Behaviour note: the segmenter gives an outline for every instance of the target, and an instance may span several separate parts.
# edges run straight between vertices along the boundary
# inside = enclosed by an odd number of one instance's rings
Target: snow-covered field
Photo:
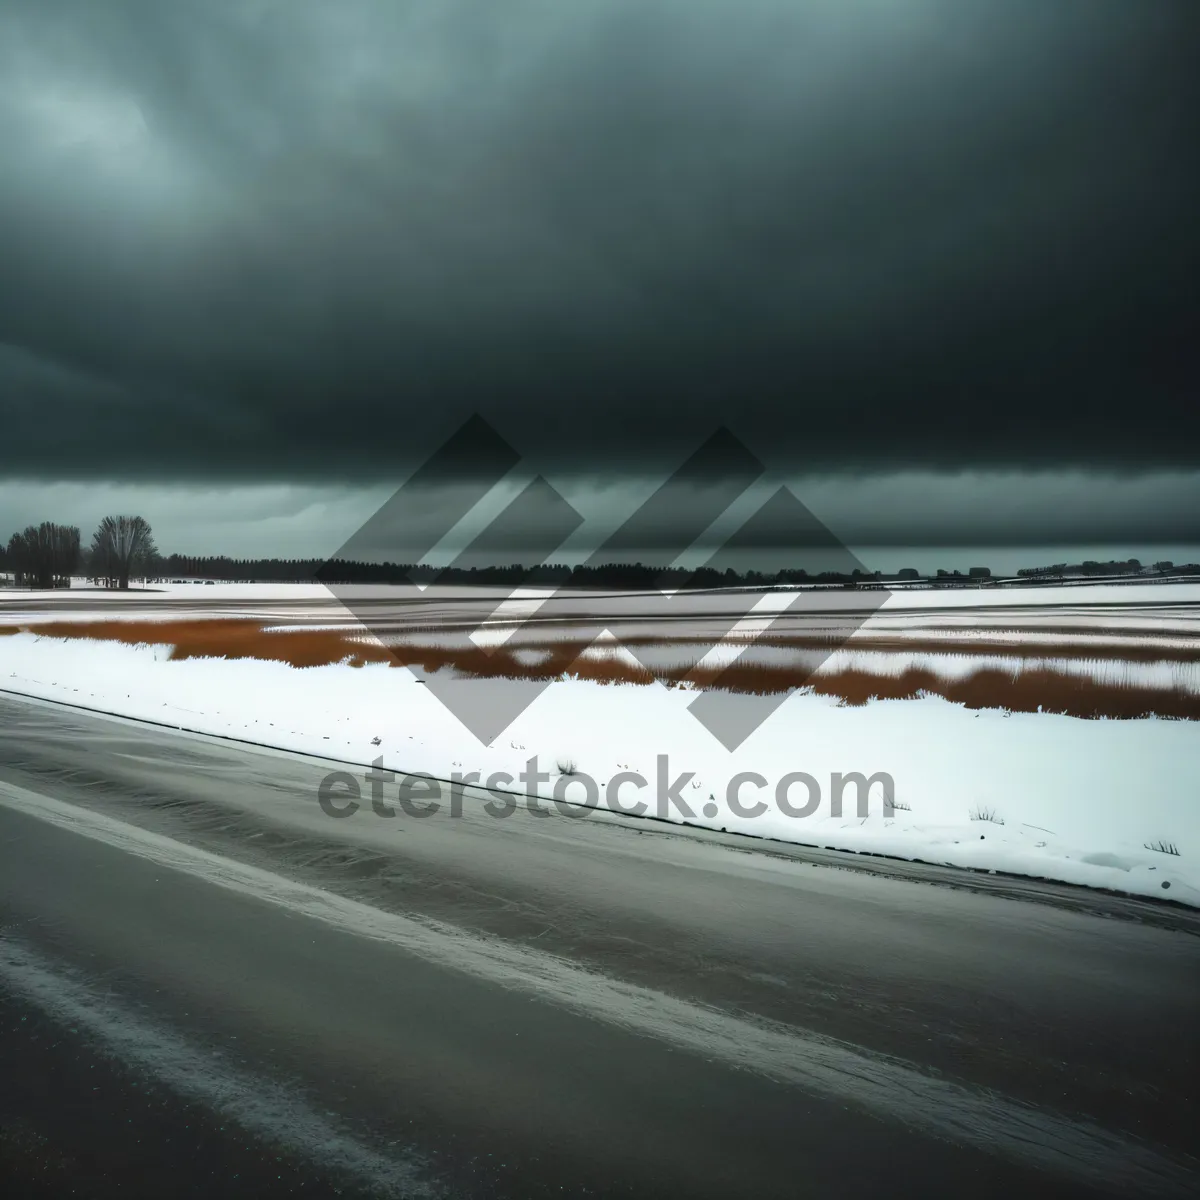
[[[557,680],[490,746],[484,747],[404,668],[372,663],[358,668],[340,664],[300,669],[276,661],[210,659],[169,660],[170,647],[42,637],[30,632],[0,637],[0,689],[364,765],[381,756],[385,768],[446,778],[478,772],[480,783],[501,772],[497,788],[578,802],[610,803],[609,786],[622,771],[642,777],[645,787],[627,777],[614,802],[626,810],[640,800],[647,815],[788,841],[1043,877],[1200,905],[1200,722],[1152,719],[1084,720],[1058,715],[968,709],[935,697],[841,706],[830,696],[793,694],[731,754],[686,709],[696,694],[659,685],[605,684],[578,679]],[[887,774],[894,782],[895,811],[885,814],[881,780],[871,789],[866,815],[858,814],[856,787],[846,787],[840,816],[833,813],[833,773]],[[547,778],[532,786],[519,777],[534,756]],[[802,771],[814,782],[797,781],[780,797],[779,782]],[[759,776],[734,792],[730,781],[745,771]],[[507,681],[481,679],[472,686],[504,688]],[[375,820],[366,802],[354,820]],[[755,703],[753,696],[729,696],[730,704]]]
[[[889,591],[888,607],[976,607],[998,602],[1038,603],[1055,606],[1088,604],[1107,600],[1135,603],[1151,603],[1193,601],[1200,588],[1200,581],[1167,578],[1162,580],[1098,582],[977,587],[924,588],[902,583]],[[40,598],[68,598],[83,594],[100,599],[128,599],[142,591],[171,598],[206,597],[257,601],[276,599],[324,599],[330,592],[321,583],[253,582],[157,582],[143,586],[136,583],[126,592],[96,586],[78,576],[67,591],[30,593],[14,588],[0,596],[35,595]],[[385,595],[395,590],[390,584],[354,585],[364,591]],[[466,593],[483,590],[463,585],[454,590]],[[495,588],[497,592],[508,594],[508,589]]]

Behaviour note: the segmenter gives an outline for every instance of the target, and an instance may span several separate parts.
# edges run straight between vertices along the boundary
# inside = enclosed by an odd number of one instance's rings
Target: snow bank
[[[500,771],[512,777],[495,785],[505,790],[607,805],[609,785],[620,771],[641,775],[645,789],[628,782],[614,794],[616,808],[641,800],[647,815],[786,841],[1030,875],[1200,905],[1200,723],[1167,720],[1087,721],[1058,715],[971,711],[934,697],[845,708],[826,697],[795,693],[731,754],[685,708],[695,695],[658,686],[608,685],[571,679],[554,682],[489,748],[482,745],[406,669],[377,665],[298,669],[271,661],[210,659],[169,662],[169,648],[47,638],[25,633],[0,638],[0,689],[364,765],[381,756],[386,768],[446,779],[478,772],[481,783]],[[855,786],[847,787],[837,816],[832,793],[834,772],[890,775],[897,806],[889,817],[884,810],[882,781],[877,779],[861,816]],[[784,777],[799,771],[813,777],[820,797],[807,815],[797,815],[814,793],[795,778],[780,800],[776,788]],[[523,783],[520,775],[532,757],[550,777],[535,785]],[[756,772],[766,786],[750,781],[731,794],[730,781],[741,772]],[[1145,848],[1160,843],[1178,849],[1177,855]],[[504,680],[482,681],[478,687],[505,687]],[[356,819],[373,819],[368,806]]]

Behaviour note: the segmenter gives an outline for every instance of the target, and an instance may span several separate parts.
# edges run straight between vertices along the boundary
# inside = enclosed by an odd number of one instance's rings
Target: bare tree
[[[33,555],[28,536],[32,526],[24,532],[17,532],[11,535],[7,549],[7,557],[14,575],[14,581],[16,585],[32,586],[31,579],[33,571]]]
[[[144,573],[151,557],[157,554],[149,524],[141,516],[107,516],[101,522],[93,537],[89,560],[89,570],[93,576],[104,581],[108,587],[128,589],[131,574]]]
[[[145,584],[152,575],[157,575],[160,569],[162,559],[152,534],[147,526],[146,536],[134,558],[131,568],[131,574]]]
[[[8,545],[8,556],[16,576],[16,582],[32,588],[46,589],[58,587],[69,587],[72,574],[78,566],[80,555],[80,532],[78,527],[43,522],[37,526],[28,526],[23,532],[12,535]]]
[[[70,588],[72,576],[79,566],[81,554],[81,535],[78,527],[45,523],[40,527],[47,531],[49,557],[53,586]]]

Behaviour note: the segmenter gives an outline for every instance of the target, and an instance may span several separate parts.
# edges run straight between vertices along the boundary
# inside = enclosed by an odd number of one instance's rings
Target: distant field
[[[855,706],[874,698],[907,699],[933,694],[975,709],[1060,713],[1085,718],[1167,717],[1200,720],[1200,587],[1176,584],[895,593],[877,613],[861,613],[855,592],[811,593],[790,610],[734,624],[756,598],[737,592],[661,595],[577,593],[545,609],[536,595],[498,607],[509,594],[489,589],[357,589],[350,602],[361,623],[323,588],[304,585],[181,585],[159,593],[11,593],[0,596],[0,634],[28,628],[46,636],[170,647],[170,658],[260,659],[302,666],[383,663],[483,678],[559,678],[565,675],[601,682],[680,684],[759,695],[805,689]]]

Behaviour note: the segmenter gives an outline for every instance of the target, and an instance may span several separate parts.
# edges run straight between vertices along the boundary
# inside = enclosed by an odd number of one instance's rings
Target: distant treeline
[[[141,517],[108,517],[101,524],[88,548],[81,547],[79,529],[46,522],[13,535],[6,545],[0,541],[0,572],[13,575],[18,585],[41,588],[69,586],[70,577],[78,573],[111,587],[128,587],[131,578],[153,582],[184,580],[405,584],[482,585],[509,588],[521,586],[610,590],[752,588],[794,584],[816,584],[872,587],[891,583],[942,586],[982,586],[995,582],[988,567],[972,567],[966,572],[940,570],[927,576],[910,567],[891,573],[861,571],[808,573],[803,567],[772,572],[657,567],[638,563],[613,563],[593,566],[546,564],[530,567],[517,564],[465,568],[307,558],[239,558],[158,553],[148,524]],[[1043,582],[1066,577],[1162,574],[1200,576],[1200,564],[1179,566],[1164,560],[1145,568],[1137,559],[1026,568],[1016,574],[1026,581]]]
[[[197,557],[173,554],[159,560],[156,568],[163,578],[258,582],[388,583],[440,583],[444,585],[541,586],[628,590],[655,588],[698,589],[722,587],[758,587],[793,584],[859,584],[930,581],[942,585],[977,584],[990,581],[993,573],[986,567],[971,567],[968,572],[939,570],[927,576],[910,567],[891,573],[856,570],[845,573],[828,571],[811,573],[802,568],[766,572],[648,566],[641,563],[612,563],[593,566],[554,564],[532,566],[515,564],[467,568],[315,559],[237,559],[224,556]],[[1136,559],[1123,562],[1065,564],[1021,570],[1017,575],[1031,579],[1076,575],[1133,574],[1146,571]],[[1153,571],[1200,575],[1200,565],[1177,566],[1168,562],[1154,563]]]
[[[1022,569],[1017,572],[1018,576],[1025,578],[1065,577],[1074,576],[1106,576],[1128,574],[1143,574],[1147,570],[1138,559],[1104,561],[1086,560],[1078,564],[1059,563],[1048,566]],[[1158,574],[1200,574],[1200,564],[1177,565],[1167,559],[1155,563],[1149,569]]]
[[[164,578],[195,578],[253,582],[319,581],[325,583],[439,583],[445,585],[543,586],[633,590],[652,588],[708,588],[802,582],[841,582],[893,578],[857,571],[847,574],[826,572],[810,576],[804,569],[769,572],[655,567],[637,563],[616,563],[593,566],[546,564],[531,567],[519,564],[467,568],[312,559],[241,559],[171,555],[161,561]]]

